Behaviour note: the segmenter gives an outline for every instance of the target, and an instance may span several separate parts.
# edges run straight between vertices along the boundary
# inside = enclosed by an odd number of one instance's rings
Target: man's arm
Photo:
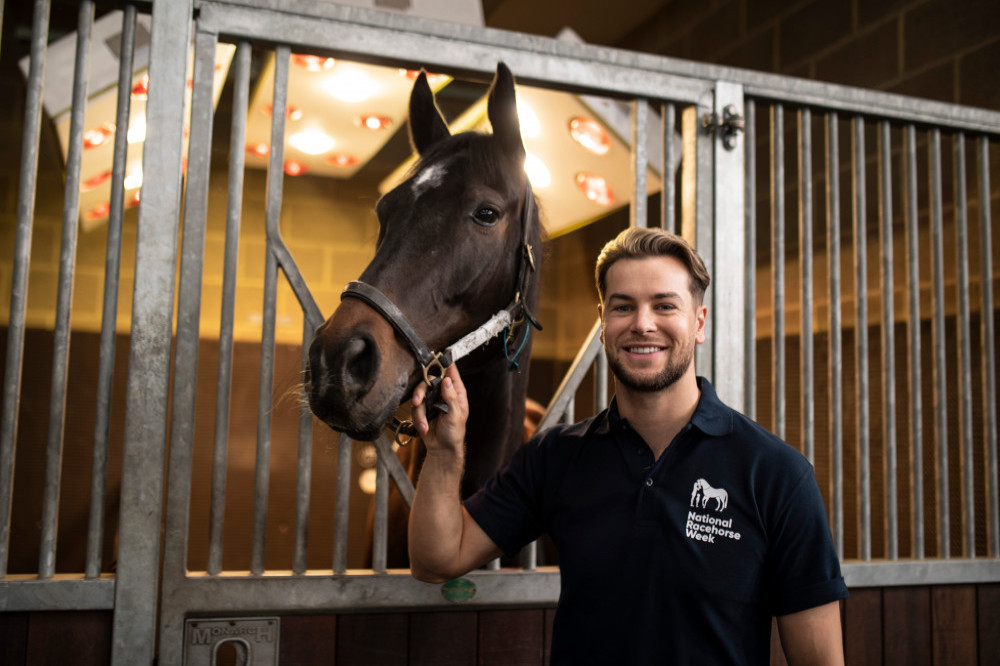
[[[442,383],[441,397],[449,407],[448,414],[441,413],[433,424],[428,424],[423,399],[427,389],[421,384],[413,394],[413,420],[422,437],[427,451],[416,489],[409,520],[409,555],[412,575],[421,581],[441,583],[453,579],[488,562],[501,554],[499,549],[461,505],[460,484],[464,469],[465,425],[468,414],[467,396],[456,366],[448,368]]]
[[[840,607],[839,600],[827,604],[777,618],[781,643],[789,666],[843,666],[844,662]]]

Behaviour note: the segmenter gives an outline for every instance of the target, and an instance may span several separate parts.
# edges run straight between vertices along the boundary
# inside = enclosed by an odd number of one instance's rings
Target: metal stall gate
[[[348,515],[353,443],[342,437],[335,443],[338,474],[330,567],[309,567],[312,457],[311,419],[294,404],[275,407],[275,336],[278,297],[294,298],[301,311],[302,341],[323,319],[298,255],[282,237],[288,69],[293,52],[488,79],[499,59],[508,64],[521,84],[628,100],[631,105],[631,224],[663,224],[693,240],[711,271],[709,340],[695,360],[729,404],[752,415],[800,448],[815,463],[849,586],[1000,581],[997,501],[994,264],[998,241],[993,237],[990,196],[995,189],[1000,114],[584,45],[311,2],[289,9],[279,0],[155,1],[147,25],[128,2],[121,18],[116,126],[128,127],[136,33],[149,32],[146,130],[134,257],[122,243],[122,221],[128,213],[125,132],[115,132],[106,239],[107,259],[85,572],[56,570],[71,308],[76,271],[88,55],[94,3],[80,2],[62,220],[38,570],[8,571],[12,517],[19,414],[36,193],[49,3],[37,0],[27,90],[0,442],[0,610],[113,610],[113,664],[177,663],[214,635],[240,639],[211,620],[240,616],[244,633],[274,637],[273,616],[305,612],[453,608],[439,587],[415,582],[406,571],[386,570],[386,507],[391,477],[406,498],[413,490],[387,440],[377,442],[373,570],[348,569]],[[262,197],[261,300],[255,446],[246,459],[254,491],[246,519],[253,531],[247,571],[225,567],[226,476],[233,374],[241,363],[233,355],[238,259],[249,251],[240,230],[248,195],[245,141],[252,71],[273,58],[270,145]],[[211,262],[221,273],[218,367],[207,513],[207,559],[191,554],[192,478],[199,473],[194,431],[202,396],[195,395],[204,325],[203,280]],[[132,288],[114,572],[102,558],[114,358],[119,272]],[[274,419],[294,411],[298,429],[293,552],[279,567],[265,564]],[[554,605],[558,593],[558,570],[527,562],[524,570],[475,572],[468,577],[476,596],[463,607]],[[214,112],[218,102],[219,45],[231,45],[232,107],[223,229],[209,234]],[[574,415],[574,396],[595,362],[596,407],[607,404],[607,375],[595,326],[546,412],[542,426]],[[659,199],[647,199],[649,162],[657,168]],[[795,131],[795,170],[786,170],[785,140]],[[877,333],[878,372],[869,367],[871,329]],[[844,236],[850,237],[851,271],[842,270]],[[786,209],[798,208],[798,225],[786,225]],[[979,271],[970,270],[972,250],[979,249]],[[945,173],[952,174],[951,199],[944,192]],[[952,146],[950,157],[941,150],[942,135]]]

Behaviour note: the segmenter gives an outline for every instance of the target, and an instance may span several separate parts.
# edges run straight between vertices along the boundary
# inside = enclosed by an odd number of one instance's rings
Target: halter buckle
[[[444,376],[447,365],[451,364],[442,352],[435,352],[431,361],[422,367],[424,380],[428,387],[432,387],[434,378],[440,380]],[[440,373],[434,376],[430,372],[436,368]]]

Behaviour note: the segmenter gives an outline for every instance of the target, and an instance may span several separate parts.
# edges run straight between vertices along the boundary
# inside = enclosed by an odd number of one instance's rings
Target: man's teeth
[[[639,354],[649,354],[658,352],[660,349],[659,347],[651,346],[645,347],[630,347],[628,350],[629,352]]]

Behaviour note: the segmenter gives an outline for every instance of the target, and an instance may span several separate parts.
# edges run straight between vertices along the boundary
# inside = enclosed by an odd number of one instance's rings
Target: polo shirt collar
[[[714,388],[708,380],[702,377],[697,377],[697,381],[700,392],[700,399],[690,423],[706,434],[712,436],[722,436],[730,434],[733,429],[733,410],[720,401]],[[590,427],[588,434],[607,435],[623,420],[617,406],[617,397],[613,396],[609,407],[602,413],[595,418]]]

